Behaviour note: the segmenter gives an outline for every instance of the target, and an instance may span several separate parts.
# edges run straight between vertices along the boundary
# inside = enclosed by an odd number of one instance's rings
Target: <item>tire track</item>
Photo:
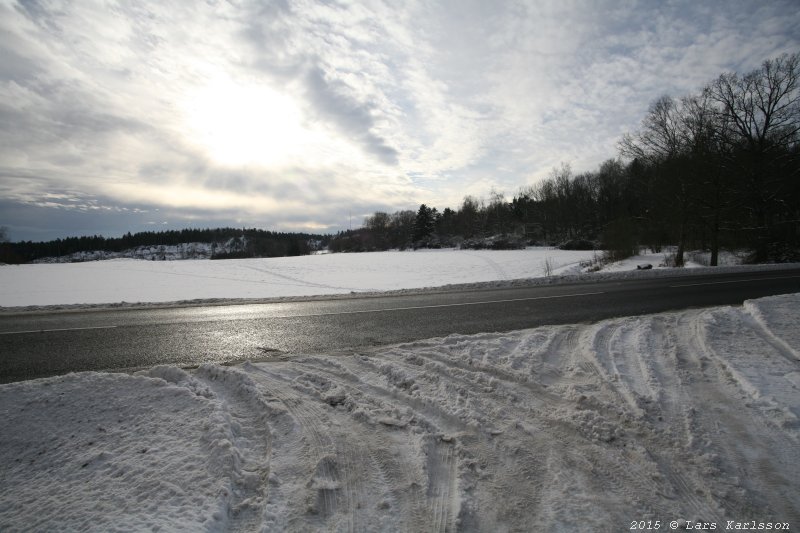
[[[250,384],[242,386],[242,381],[247,379],[244,373],[229,369],[201,367],[195,374],[195,378],[206,386],[220,399],[231,420],[232,443],[239,459],[235,475],[232,481],[233,498],[230,504],[230,520],[228,527],[230,531],[252,531],[261,524],[267,497],[267,479],[270,472],[270,462],[271,446],[270,429],[266,419],[267,408]]]
[[[428,475],[428,488],[427,495],[430,507],[430,513],[433,517],[433,531],[443,533],[456,530],[453,521],[457,513],[457,505],[454,505],[453,498],[457,489],[457,477],[456,464],[454,460],[454,443],[437,440],[430,446],[426,468]]]
[[[609,391],[619,400],[627,404],[633,413],[640,418],[644,415],[644,411],[638,403],[636,398],[626,385],[619,386],[622,378],[614,362],[612,343],[616,341],[616,337],[620,328],[615,321],[607,321],[586,330],[583,334],[592,337],[590,342],[583,341],[584,350],[583,354],[585,359],[580,364],[581,368],[596,376],[599,387]]]
[[[462,250],[461,253],[464,255],[475,257],[483,261],[494,271],[496,275],[496,279],[501,280],[505,280],[509,278],[507,273],[498,263],[486,256],[478,253],[466,252]]]
[[[356,292],[367,292],[376,291],[373,289],[363,288],[343,287],[317,283],[312,282],[290,276],[285,274],[281,274],[265,268],[260,268],[250,265],[242,265],[243,268],[271,276],[275,278],[291,282],[287,284],[303,287],[310,287],[324,289],[331,289],[339,291]],[[269,283],[265,281],[260,281],[263,283]]]
[[[452,522],[457,513],[458,505],[456,488],[458,483],[457,468],[453,450],[455,445],[453,440],[444,441],[434,434],[431,442],[422,447],[427,459],[425,465],[416,465],[388,458],[381,450],[390,450],[392,442],[385,436],[373,431],[368,434],[358,431],[359,441],[366,443],[375,466],[383,475],[386,492],[405,510],[399,514],[410,518],[406,526],[409,531],[427,530],[433,523],[436,531],[454,530]],[[366,386],[360,378],[358,385],[349,380],[357,375],[364,376],[365,372],[375,372],[362,362],[353,370],[342,364],[331,365],[326,364],[324,368],[314,366],[314,358],[297,361],[298,366],[325,372],[325,378],[336,385],[350,390],[350,396],[355,391],[395,406],[402,398],[396,393],[372,385]],[[420,466],[424,466],[423,471],[427,473],[426,493],[414,488],[410,497],[396,487],[416,486],[415,480],[410,479],[408,473],[417,470]],[[452,430],[456,430],[449,419],[445,424]],[[405,423],[401,422],[401,428],[406,427]],[[431,413],[424,411],[426,417]]]
[[[785,340],[781,338],[772,331],[757,308],[745,305],[743,314],[746,325],[758,335],[765,343],[770,345],[776,353],[785,358],[788,363],[795,369],[800,370],[800,356]]]
[[[326,426],[319,411],[280,379],[260,367],[253,367],[259,374],[258,381],[268,386],[268,392],[278,399],[298,423],[303,434],[307,436],[309,466],[313,464],[310,481],[306,485],[313,493],[309,507],[310,512],[324,519],[329,519],[339,511],[351,520],[350,530],[354,532],[357,521],[357,510],[353,509],[351,497],[346,487],[351,475],[349,467],[353,461],[348,457],[340,462],[336,444],[328,433],[323,433],[318,429]],[[346,488],[342,491],[343,482]]]
[[[691,392],[696,401],[699,423],[697,429],[716,451],[720,461],[727,463],[727,470],[738,473],[736,478],[725,480],[728,486],[745,490],[750,499],[756,502],[756,507],[750,511],[769,515],[785,517],[792,521],[800,520],[800,510],[797,506],[796,492],[793,488],[793,482],[800,477],[800,448],[795,438],[765,420],[760,411],[753,408],[743,397],[740,385],[732,383],[728,370],[721,362],[725,355],[715,352],[706,331],[708,320],[712,319],[714,311],[703,311],[692,316],[688,331],[681,336],[686,349],[714,362],[706,367],[706,380],[702,383],[695,383]],[[737,497],[730,501],[725,501],[723,506],[729,514],[739,513],[754,505]],[[718,428],[710,432],[706,428]],[[765,488],[769,498],[764,495]],[[726,495],[736,494],[729,491]]]

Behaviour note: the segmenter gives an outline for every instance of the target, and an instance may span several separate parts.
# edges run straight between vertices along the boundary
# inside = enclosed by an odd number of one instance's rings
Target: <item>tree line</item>
[[[745,74],[723,73],[696,93],[677,97],[666,95],[653,101],[638,130],[624,136],[619,143],[619,157],[607,160],[595,170],[575,175],[567,164],[554,170],[542,182],[522,189],[509,200],[494,191],[488,201],[467,196],[458,208],[441,211],[423,204],[418,211],[377,212],[366,218],[362,228],[337,234],[329,244],[332,251],[363,251],[396,248],[452,246],[510,248],[535,243],[574,248],[602,248],[613,257],[631,255],[643,244],[657,251],[666,244],[677,245],[675,263],[682,266],[687,248],[711,251],[711,265],[716,265],[722,248],[749,249],[753,262],[800,261],[800,145],[798,135],[800,128],[800,54],[784,54]]]
[[[303,233],[284,233],[253,229],[217,228],[215,229],[190,229],[128,233],[118,238],[107,238],[99,235],[78,237],[72,237],[44,242],[0,242],[0,262],[9,263],[24,263],[47,257],[67,256],[76,253],[97,251],[120,252],[141,247],[178,245],[184,243],[220,243],[233,242],[235,246],[224,248],[229,251],[215,253],[211,259],[254,257],[276,257],[306,255],[318,246],[324,245],[328,236]]]

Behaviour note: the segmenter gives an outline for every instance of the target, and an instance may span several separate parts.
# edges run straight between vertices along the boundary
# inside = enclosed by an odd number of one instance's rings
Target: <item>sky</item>
[[[360,226],[365,215],[429,206],[457,208],[466,194],[486,199],[493,191],[510,197],[567,162],[575,172],[594,170],[602,161],[618,156],[617,143],[623,134],[637,128],[652,101],[665,93],[677,97],[696,92],[724,71],[747,72],[781,53],[800,51],[800,3],[796,1],[515,1],[509,0],[215,1],[0,1],[0,222],[12,241],[169,229],[227,226],[324,233]]]

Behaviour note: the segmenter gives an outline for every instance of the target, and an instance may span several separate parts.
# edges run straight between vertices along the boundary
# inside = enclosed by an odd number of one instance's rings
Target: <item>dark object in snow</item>
[[[642,265],[637,265],[637,270],[648,270],[653,268],[652,264],[640,264]]]

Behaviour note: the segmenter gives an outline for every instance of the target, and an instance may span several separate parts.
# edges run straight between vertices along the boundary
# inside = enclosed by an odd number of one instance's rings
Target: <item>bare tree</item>
[[[391,215],[391,236],[392,246],[397,248],[404,249],[411,245],[413,237],[413,231],[416,218],[416,212],[409,210],[405,210],[396,212]]]
[[[625,134],[619,144],[619,149],[622,155],[634,159],[638,158],[650,162],[657,162],[676,156],[680,150],[683,138],[681,131],[682,122],[678,105],[672,97],[665,95],[654,101],[651,105],[639,131],[634,134]]]
[[[800,72],[800,54],[784,54],[778,58],[764,61],[761,67],[743,76],[732,73],[723,74],[708,87],[709,96],[720,105],[720,113],[732,123],[739,139],[745,143],[751,151],[765,153],[777,146],[782,146],[789,142],[795,141],[800,127],[800,94],[798,87]]]
[[[721,75],[705,89],[709,97],[717,104],[721,124],[729,125],[731,135],[727,137],[730,147],[729,167],[738,171],[743,179],[741,195],[755,222],[755,252],[757,261],[766,259],[770,228],[774,227],[771,219],[774,215],[773,209],[779,200],[784,188],[790,184],[786,174],[796,174],[797,143],[800,130],[800,54],[785,54],[777,58],[764,61],[761,67],[743,76],[731,72]]]
[[[710,231],[710,247],[711,251],[710,266],[717,266],[719,258],[720,236],[723,220],[724,210],[730,206],[731,199],[732,177],[723,164],[723,159],[730,135],[729,124],[719,116],[707,90],[697,95],[684,97],[681,101],[681,112],[683,143],[690,159],[692,176],[697,181],[694,185],[695,201]]]
[[[376,249],[380,250],[389,248],[389,236],[391,219],[387,213],[378,211],[371,216],[367,216],[364,221],[364,227],[368,230],[366,236],[368,237],[365,245],[367,249]]]
[[[676,266],[683,266],[688,225],[694,203],[693,193],[694,177],[688,157],[692,141],[691,131],[687,129],[686,111],[682,105],[669,96],[662,96],[651,105],[639,131],[633,134],[626,134],[618,145],[622,155],[644,161],[658,169],[660,190],[664,196],[664,200],[670,204],[675,224],[678,228],[678,246],[675,257]]]

